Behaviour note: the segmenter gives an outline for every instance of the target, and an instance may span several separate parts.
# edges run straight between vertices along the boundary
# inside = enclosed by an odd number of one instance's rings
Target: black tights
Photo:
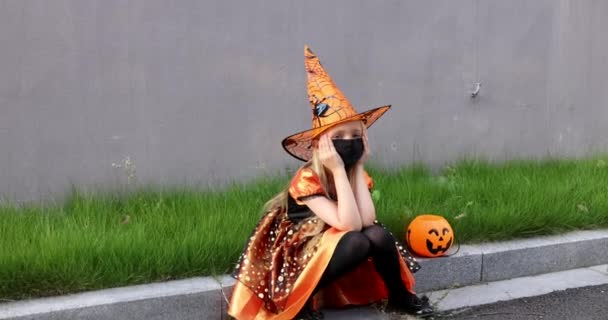
[[[402,281],[400,273],[399,254],[395,246],[394,240],[387,230],[377,225],[373,225],[363,229],[362,231],[352,231],[345,234],[340,240],[320,281],[315,290],[315,293],[357,266],[371,256],[376,270],[381,277],[389,292],[389,297],[402,297],[409,294]]]

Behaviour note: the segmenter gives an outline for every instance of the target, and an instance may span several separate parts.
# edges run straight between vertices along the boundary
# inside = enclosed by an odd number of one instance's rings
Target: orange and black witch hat
[[[338,124],[346,122],[359,120],[369,127],[390,108],[390,105],[384,106],[366,111],[361,113],[357,113],[354,108],[334,83],[321,64],[317,56],[312,52],[308,46],[305,46],[304,54],[305,56],[305,66],[307,74],[307,88],[309,101],[312,109],[312,129],[297,133],[285,138],[282,142],[283,147],[289,154],[302,161],[309,161],[312,157],[312,141],[325,131]]]

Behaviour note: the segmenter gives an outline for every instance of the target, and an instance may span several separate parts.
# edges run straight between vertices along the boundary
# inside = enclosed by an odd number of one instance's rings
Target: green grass
[[[3,205],[0,209],[0,300],[18,299],[195,276],[222,274],[229,271],[259,218],[263,203],[288,183],[288,177],[264,178],[244,185],[235,184],[218,191],[150,187],[122,194],[89,195],[74,191],[64,205],[45,207]],[[608,157],[583,160],[518,161],[499,164],[471,161],[462,162],[434,174],[420,165],[396,170],[369,169],[376,186],[374,195],[379,219],[401,237],[407,223],[415,216],[422,213],[438,213],[450,219],[459,240],[464,243],[509,239],[556,233],[577,229],[608,227]]]
[[[423,213],[435,213],[445,216],[454,227],[456,236],[463,243],[474,243],[561,233],[567,231],[608,227],[608,168],[606,159],[596,158],[584,160],[556,160],[540,162],[524,161],[512,161],[505,164],[492,164],[485,162],[466,161],[445,169],[434,177],[423,167],[408,168],[392,172],[375,171],[375,182],[382,195],[376,205],[379,217],[402,237],[406,224],[417,215]]]

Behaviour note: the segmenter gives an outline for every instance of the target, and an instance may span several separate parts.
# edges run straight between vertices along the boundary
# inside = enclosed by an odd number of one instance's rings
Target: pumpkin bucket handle
[[[460,247],[460,243],[457,239],[455,244],[457,247],[455,252],[449,254],[445,254],[439,257],[441,258],[445,258],[450,257],[457,254],[459,252],[461,245]]]

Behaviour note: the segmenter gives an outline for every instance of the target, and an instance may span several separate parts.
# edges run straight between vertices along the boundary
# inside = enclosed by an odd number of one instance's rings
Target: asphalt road
[[[508,301],[482,306],[457,310],[451,312],[435,319],[446,319],[461,320],[468,319],[491,320],[531,320],[535,319],[552,320],[608,320],[608,285],[600,285],[602,286],[587,287],[555,292],[545,295]]]

